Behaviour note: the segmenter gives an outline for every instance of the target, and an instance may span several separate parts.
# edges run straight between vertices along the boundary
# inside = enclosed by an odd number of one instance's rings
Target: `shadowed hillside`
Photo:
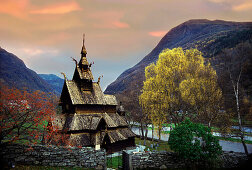
[[[0,82],[9,86],[15,87],[19,89],[36,90],[40,90],[46,92],[53,92],[53,90],[48,83],[45,82],[37,73],[30,69],[26,67],[26,66],[23,61],[13,54],[8,52],[0,47]]]

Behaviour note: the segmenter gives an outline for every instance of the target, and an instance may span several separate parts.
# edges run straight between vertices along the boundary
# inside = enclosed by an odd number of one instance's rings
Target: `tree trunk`
[[[244,140],[244,133],[242,127],[242,123],[240,114],[239,101],[239,82],[242,70],[241,69],[236,85],[236,87],[233,81],[232,82],[235,96],[236,100],[236,107],[238,119],[239,125],[240,136],[242,144],[243,144],[244,150],[247,156],[248,156],[248,152],[247,147]]]
[[[237,111],[238,120],[239,124],[239,128],[241,141],[243,145],[244,149],[246,155],[248,156],[248,150],[244,140],[244,133],[242,128],[242,124],[239,108],[239,103],[238,96],[236,96]]]
[[[144,138],[144,133],[143,124],[141,120],[141,136],[140,134],[142,141]]]
[[[161,127],[159,127],[158,130],[159,142],[161,139]]]
[[[208,123],[208,126],[210,129],[211,125],[211,119]]]
[[[144,145],[146,146],[147,135],[148,133],[148,125],[146,125],[146,128],[144,140]]]
[[[154,125],[152,123],[152,142],[153,142],[154,130]]]

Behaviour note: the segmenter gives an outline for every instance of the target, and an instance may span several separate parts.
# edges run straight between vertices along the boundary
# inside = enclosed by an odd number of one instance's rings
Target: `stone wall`
[[[236,168],[245,166],[250,161],[248,157],[243,153],[225,152],[223,152],[221,156],[216,161],[212,162],[191,162],[180,159],[175,153],[171,152],[162,151],[160,152],[151,152],[129,153],[124,153],[124,159],[125,157],[124,164],[125,164],[129,163],[128,167],[123,169],[131,169],[152,168],[169,168],[173,169],[182,168],[195,168],[199,169],[208,168]]]
[[[106,169],[106,153],[104,149],[98,150],[94,150],[94,148],[88,147],[79,148],[75,147],[67,148],[63,147],[49,146],[44,146],[40,145],[32,146],[32,149],[27,146],[23,145],[10,145],[5,147],[0,151],[2,155],[1,156],[2,161],[9,164],[11,163],[29,165],[55,166],[61,166],[80,167],[100,169]]]
[[[178,158],[174,153],[170,152],[160,151],[162,152],[144,152],[132,154],[131,159],[132,168],[134,169],[139,168],[178,168],[185,167],[185,163]]]

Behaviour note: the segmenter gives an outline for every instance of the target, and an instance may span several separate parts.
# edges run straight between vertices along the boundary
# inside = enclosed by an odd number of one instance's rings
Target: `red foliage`
[[[10,88],[1,84],[0,97],[0,144],[8,143],[12,143],[18,141],[24,140],[26,142],[30,144],[36,144],[37,142],[50,141],[45,139],[54,138],[56,139],[60,137],[57,136],[61,136],[58,132],[57,128],[50,127],[47,126],[47,122],[52,122],[54,117],[56,116],[56,111],[57,97],[40,91],[29,92],[25,90],[19,90],[15,88]]]

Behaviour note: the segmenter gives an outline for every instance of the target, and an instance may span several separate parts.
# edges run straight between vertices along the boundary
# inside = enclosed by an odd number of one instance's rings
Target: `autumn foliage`
[[[21,90],[14,88],[10,88],[4,85],[1,85],[0,96],[0,143],[2,147],[5,144],[12,143],[33,144],[38,144],[47,143],[53,140],[48,140],[50,139],[63,137],[58,132],[57,127],[48,126],[48,122],[52,122],[55,116],[56,112],[56,104],[57,99],[54,95],[45,93],[40,91],[29,92],[26,90]]]
[[[161,128],[162,124],[172,120],[175,123],[180,123],[186,117],[191,117],[200,122],[210,125],[217,117],[221,108],[222,94],[221,90],[218,86],[216,72],[209,63],[204,63],[204,59],[201,52],[196,49],[192,49],[184,51],[182,48],[175,48],[171,50],[166,48],[163,52],[159,54],[159,58],[156,63],[151,64],[145,68],[145,76],[146,80],[144,82],[142,93],[139,97],[140,104],[145,112],[155,125]]]

